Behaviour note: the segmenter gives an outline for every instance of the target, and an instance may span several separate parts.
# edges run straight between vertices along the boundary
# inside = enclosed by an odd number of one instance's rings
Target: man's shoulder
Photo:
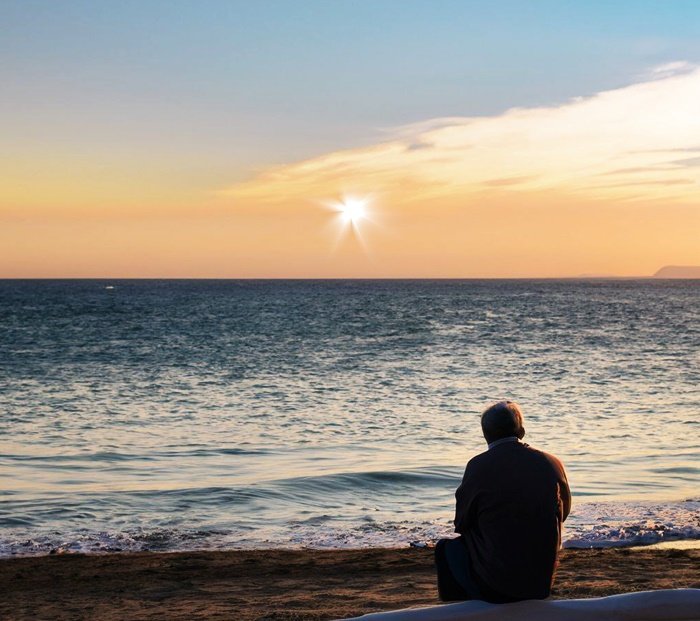
[[[474,456],[467,462],[466,466],[467,470],[474,470],[479,468],[485,463],[489,461],[489,452],[488,450],[478,454]]]
[[[523,447],[527,449],[529,453],[538,458],[547,461],[555,467],[563,470],[563,464],[559,458],[552,454],[540,449],[531,446],[523,443]]]

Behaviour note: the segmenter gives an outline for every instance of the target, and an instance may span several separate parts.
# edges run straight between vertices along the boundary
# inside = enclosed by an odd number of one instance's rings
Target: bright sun
[[[343,196],[339,201],[321,203],[327,208],[334,212],[333,222],[336,233],[335,248],[346,235],[355,240],[365,252],[367,252],[366,241],[363,234],[363,229],[367,226],[375,224],[372,201],[372,197],[368,196],[360,198],[353,196]]]
[[[356,200],[349,200],[349,199],[339,204],[339,209],[343,217],[346,222],[354,225],[358,223],[366,214],[364,201]]]

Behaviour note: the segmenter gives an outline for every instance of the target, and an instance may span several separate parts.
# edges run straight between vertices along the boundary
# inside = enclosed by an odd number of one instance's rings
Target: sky
[[[664,265],[700,265],[700,3],[693,1],[482,2],[427,0],[224,1],[48,2],[0,0],[0,277],[201,277],[224,278],[423,277],[556,277],[585,275],[649,275]],[[352,222],[341,211],[347,205],[359,207]]]

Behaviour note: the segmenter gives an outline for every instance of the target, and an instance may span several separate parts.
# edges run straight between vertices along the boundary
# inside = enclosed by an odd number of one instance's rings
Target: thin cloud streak
[[[689,178],[689,171],[695,170],[697,157],[679,161],[678,152],[696,153],[700,140],[700,68],[679,61],[651,71],[653,79],[551,107],[515,108],[497,116],[432,119],[396,129],[390,140],[362,148],[338,151],[304,161],[271,168],[221,193],[241,204],[287,204],[336,194],[340,188],[351,188],[356,192],[384,192],[393,197],[412,202],[429,198],[459,199],[491,192],[540,192],[555,191],[595,200],[662,200],[686,202],[700,197],[700,175]],[[600,185],[602,174],[608,183]],[[640,197],[641,181],[646,185]]]

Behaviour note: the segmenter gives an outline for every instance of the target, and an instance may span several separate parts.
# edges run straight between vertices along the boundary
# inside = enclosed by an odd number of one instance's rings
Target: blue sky
[[[28,150],[55,147],[74,154],[167,157],[185,166],[206,168],[207,181],[241,179],[259,167],[377,141],[382,129],[435,117],[494,114],[511,107],[554,103],[631,83],[652,66],[676,60],[700,61],[700,1],[547,2],[363,1],[41,2],[1,2],[0,42],[3,134]]]

